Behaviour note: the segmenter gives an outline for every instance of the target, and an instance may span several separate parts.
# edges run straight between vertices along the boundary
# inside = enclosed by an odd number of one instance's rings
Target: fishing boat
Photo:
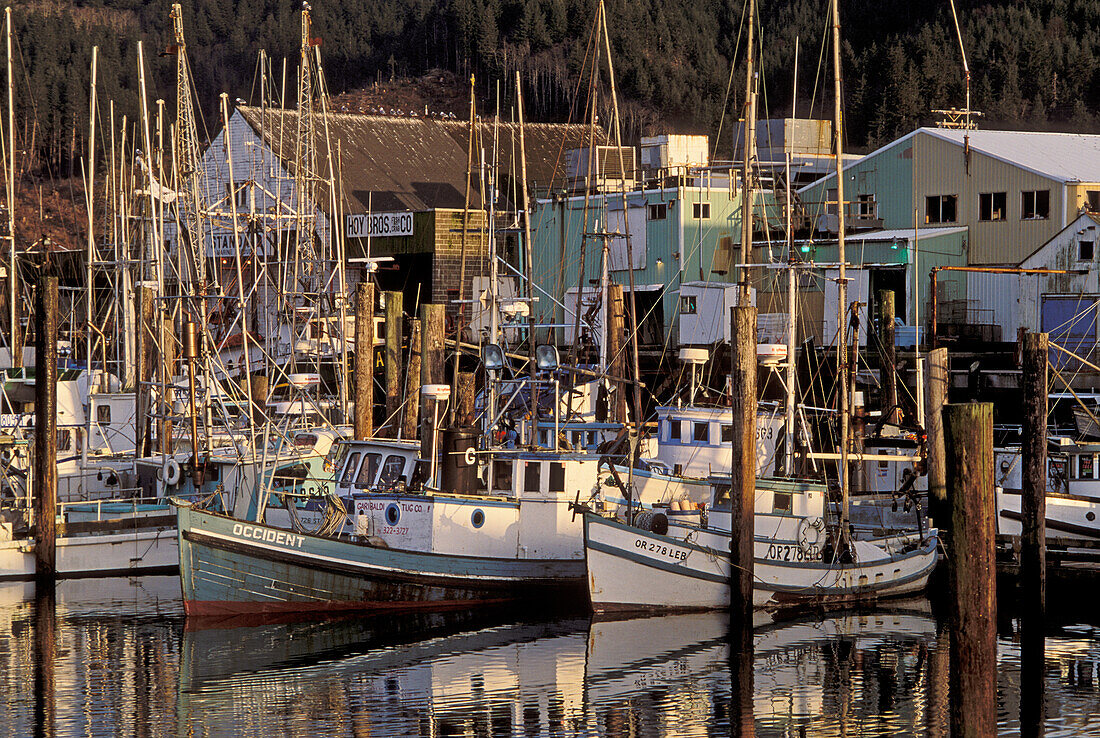
[[[1048,538],[1100,541],[1100,475],[1097,469],[1097,455],[1100,451],[1100,444],[1083,439],[1079,440],[1063,437],[1054,437],[1049,440],[1047,486],[1045,498],[1045,524]],[[1022,455],[1019,448],[1001,448],[994,451],[995,485],[995,504],[997,511],[997,529],[1000,534],[1019,536],[1022,529]]]
[[[760,610],[779,610],[806,604],[838,604],[870,601],[909,594],[923,589],[936,563],[938,539],[935,530],[900,531],[884,535],[879,531],[854,529],[849,548],[842,547],[836,526],[826,523],[826,488],[809,482],[760,479],[756,490],[755,513],[753,606]],[[595,612],[728,609],[731,546],[728,498],[707,511],[707,525],[691,522],[692,513],[655,513],[641,520],[644,526],[632,526],[585,512],[583,518],[590,601]]]

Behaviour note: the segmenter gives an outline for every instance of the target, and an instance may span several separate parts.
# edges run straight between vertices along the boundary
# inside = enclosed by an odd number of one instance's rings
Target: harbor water
[[[0,696],[0,735],[185,736],[279,735],[424,736],[730,736],[729,707],[733,694],[725,612],[597,621],[578,611],[553,614],[510,611],[296,620],[188,619],[183,614],[176,576],[62,581],[53,599],[35,597],[34,584],[0,584]],[[756,630],[751,698],[757,736],[941,736],[949,734],[949,628],[928,600],[906,600],[891,608],[759,624]],[[1021,724],[1020,714],[1041,714],[1045,736],[1100,736],[1100,615],[1052,607],[1047,632],[1040,704],[1028,710],[1030,680],[1022,673],[1017,621],[1002,611],[998,629],[998,722],[1000,735],[1036,734],[1038,725]]]

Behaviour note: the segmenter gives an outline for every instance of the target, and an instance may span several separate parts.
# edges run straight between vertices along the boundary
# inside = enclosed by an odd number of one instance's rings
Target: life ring
[[[182,476],[180,464],[174,458],[168,460],[166,464],[165,477],[165,481],[168,486],[173,486],[179,483]]]
[[[797,539],[800,550],[807,556],[813,556],[817,554],[823,537],[825,527],[824,520],[820,517],[807,517],[802,519],[799,523],[797,531]]]

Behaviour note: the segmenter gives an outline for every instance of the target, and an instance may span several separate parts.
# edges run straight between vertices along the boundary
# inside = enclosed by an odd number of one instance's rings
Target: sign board
[[[352,214],[347,216],[347,237],[354,238],[399,236],[413,236],[413,212],[399,212],[376,213],[370,214]]]

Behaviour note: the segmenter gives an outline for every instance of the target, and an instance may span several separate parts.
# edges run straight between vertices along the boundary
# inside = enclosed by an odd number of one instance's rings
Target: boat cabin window
[[[549,465],[549,492],[564,492],[565,488],[565,479],[564,464],[552,461]]]
[[[793,506],[792,493],[776,492],[773,495],[773,512],[781,512],[788,513],[792,512]]]
[[[534,461],[525,463],[525,469],[524,490],[528,492],[536,492],[540,490],[541,462]]]
[[[674,419],[669,421],[669,439],[677,441],[681,440],[681,423],[679,419]]]
[[[1095,457],[1090,454],[1078,456],[1078,479],[1093,479],[1095,472]]]
[[[582,431],[574,431],[572,434],[572,443],[575,448],[581,447],[584,435]]]
[[[309,475],[309,469],[307,464],[303,463],[297,463],[277,470],[275,476],[277,479],[292,480],[305,480]]]
[[[340,467],[343,460],[346,455],[349,448],[346,444],[337,443],[330,447],[323,464],[324,471],[332,471]]]
[[[340,477],[340,484],[345,486],[350,485],[354,478],[360,461],[361,452],[354,452],[349,454],[346,464]]]
[[[389,455],[384,462],[379,482],[379,486],[391,486],[397,484],[404,469],[405,461],[404,457],[397,455]]]
[[[381,464],[382,456],[378,453],[368,453],[363,463],[356,480],[356,486],[361,487],[368,487],[374,483],[376,477]]]
[[[300,433],[295,436],[294,441],[295,446],[301,448],[306,447],[311,448],[315,446],[318,440],[317,435],[310,433]]]
[[[721,442],[733,442],[733,426],[729,424],[721,424]]]
[[[60,451],[70,450],[71,446],[71,431],[67,429],[57,430],[57,450]]]
[[[96,419],[97,423],[106,424],[111,424],[111,409],[110,405],[103,404],[96,407]]]
[[[502,461],[498,460],[493,462],[493,489],[511,491],[512,487],[512,464],[511,460],[506,460]]]
[[[694,423],[694,439],[696,442],[709,443],[709,423]]]

